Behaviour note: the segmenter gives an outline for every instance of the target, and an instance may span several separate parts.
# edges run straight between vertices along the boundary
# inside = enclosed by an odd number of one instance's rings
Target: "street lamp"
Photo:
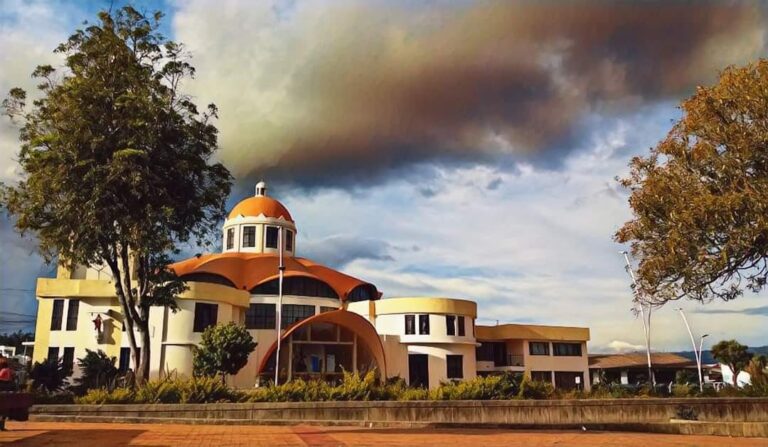
[[[682,308],[678,308],[674,310],[676,310],[680,313],[688,332],[691,340],[696,361],[700,392],[703,392],[703,384],[702,365],[701,356],[703,345],[703,339],[710,334],[705,334],[700,337],[700,342],[697,351],[697,347],[691,329],[684,312]]]
[[[648,307],[647,323],[644,308],[645,306],[643,301],[639,296],[636,278],[632,269],[627,250],[618,252],[623,255],[626,262],[626,266],[625,268],[631,279],[633,284],[632,288],[635,299],[640,308],[640,315],[642,320],[644,332],[649,380],[654,387],[656,386],[655,377],[653,373],[651,356],[650,337],[650,328],[651,314],[652,308],[650,304]]]

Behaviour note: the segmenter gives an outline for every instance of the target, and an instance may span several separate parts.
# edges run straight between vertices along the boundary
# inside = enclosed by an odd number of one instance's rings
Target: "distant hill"
[[[718,363],[712,356],[711,351],[706,350],[702,352],[702,363],[707,364]],[[761,354],[768,355],[768,346],[762,346],[760,347],[750,347],[748,351],[757,354]],[[674,353],[684,357],[685,357],[691,360],[695,360],[695,355],[693,351],[681,351]]]

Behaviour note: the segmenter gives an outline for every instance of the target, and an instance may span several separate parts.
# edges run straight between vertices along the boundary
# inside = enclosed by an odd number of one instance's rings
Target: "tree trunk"
[[[735,388],[738,388],[738,374],[741,372],[736,369],[734,365],[730,365],[730,366],[732,373],[732,383]]]
[[[142,342],[141,357],[141,361],[137,373],[137,379],[138,383],[143,383],[149,380],[150,370],[150,338],[148,321],[144,320],[147,322],[138,324]]]

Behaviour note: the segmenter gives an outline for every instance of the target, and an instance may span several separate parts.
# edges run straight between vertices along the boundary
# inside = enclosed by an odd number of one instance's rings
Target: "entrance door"
[[[429,384],[428,359],[428,355],[424,354],[408,354],[409,366],[409,385],[412,387],[418,387],[427,388]]]

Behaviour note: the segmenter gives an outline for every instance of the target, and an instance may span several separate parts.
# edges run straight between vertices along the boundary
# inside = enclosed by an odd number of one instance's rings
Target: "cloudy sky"
[[[298,252],[374,283],[388,296],[448,296],[477,300],[481,324],[512,322],[589,326],[592,334],[591,351],[627,350],[642,345],[642,324],[632,316],[628,278],[612,234],[630,216],[626,194],[614,179],[626,173],[628,160],[661,140],[680,113],[676,105],[698,85],[712,83],[721,68],[766,56],[766,10],[756,3],[740,2],[630,2],[392,1],[145,1],[132,2],[140,9],[167,13],[162,32],[188,46],[198,77],[184,87],[201,104],[215,102],[220,110],[220,158],[237,178],[230,205],[252,193],[254,182],[265,178],[271,190],[290,209],[299,226]],[[62,64],[51,50],[81,23],[112,2],[3,0],[0,15],[0,92],[15,86],[34,88],[29,73],[40,63]],[[0,270],[0,332],[11,328],[8,315],[35,313],[34,277],[53,273],[34,253],[34,239],[16,236],[7,217],[0,219],[0,249],[5,255]],[[682,303],[696,332],[712,334],[710,339],[735,338],[752,345],[768,344],[768,294],[748,295],[732,303]],[[691,345],[673,304],[656,312],[653,321],[653,345],[658,350],[687,349]],[[0,181],[13,182],[19,175],[13,158],[18,148],[14,125],[0,121]]]

